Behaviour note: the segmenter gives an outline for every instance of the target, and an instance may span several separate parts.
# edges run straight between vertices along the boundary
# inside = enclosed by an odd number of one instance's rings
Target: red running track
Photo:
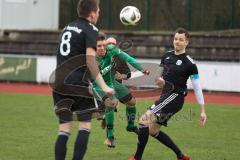
[[[20,83],[0,83],[0,93],[10,93],[29,94],[34,94],[47,95],[51,95],[51,89],[49,85],[43,84],[37,85],[39,84]],[[240,107],[240,94],[228,93],[204,93],[204,95],[206,103],[219,104],[228,104],[239,105]],[[195,99],[193,92],[189,92],[188,96],[186,97],[186,101],[189,102],[196,102]],[[149,99],[157,99],[157,97],[153,97]]]

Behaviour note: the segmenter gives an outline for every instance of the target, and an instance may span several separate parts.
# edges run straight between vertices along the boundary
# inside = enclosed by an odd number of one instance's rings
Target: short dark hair
[[[99,7],[100,0],[79,0],[77,7],[77,12],[79,17],[82,17],[87,18],[92,11],[97,12],[97,11]]]
[[[101,41],[106,39],[106,34],[104,32],[100,32],[98,33],[98,37],[97,41]]]
[[[175,35],[177,33],[181,34],[185,34],[186,39],[189,39],[190,37],[190,36],[187,30],[183,28],[178,28],[177,30],[176,28]]]

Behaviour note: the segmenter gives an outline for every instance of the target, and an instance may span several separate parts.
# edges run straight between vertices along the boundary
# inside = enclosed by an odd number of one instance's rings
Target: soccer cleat
[[[183,155],[183,157],[177,160],[190,160],[190,157],[186,155]]]
[[[115,148],[115,139],[113,138],[107,138],[104,142],[104,144],[108,146],[110,148]]]
[[[128,126],[127,125],[126,130],[129,132],[133,132],[137,134],[139,133],[139,130],[137,126],[130,127]]]
[[[136,160],[134,156],[133,156],[128,159],[130,160]]]

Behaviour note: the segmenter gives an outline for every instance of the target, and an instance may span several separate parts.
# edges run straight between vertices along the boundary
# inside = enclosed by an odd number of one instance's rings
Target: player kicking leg
[[[127,88],[123,85],[116,81],[113,82],[116,96],[120,101],[121,102],[126,105],[126,113],[127,125],[126,130],[129,132],[133,132],[137,133],[138,131],[138,129],[136,125],[135,124],[136,110],[136,106],[135,108],[136,101]],[[104,103],[106,106],[106,110],[104,119],[102,121],[102,127],[104,130],[106,125],[106,129],[107,137],[104,143],[105,144],[109,147],[114,148],[115,146],[115,137],[113,136],[114,128],[114,112],[115,108],[117,105],[117,103],[112,101],[110,98],[107,98],[104,102],[106,103]],[[108,104],[108,106],[112,105],[112,107],[107,107]],[[121,97],[123,98],[118,98]]]
[[[114,89],[116,93],[116,97],[118,98],[120,102],[126,105],[126,113],[127,125],[126,130],[129,132],[133,132],[137,133],[138,128],[137,127],[135,124],[136,112],[136,101],[135,99],[129,91],[129,89],[121,83],[120,83],[117,81],[113,81],[113,83]]]
[[[105,114],[106,131],[107,136],[106,140],[104,142],[108,147],[113,148],[115,147],[115,143],[114,130],[114,111],[116,107],[118,102],[116,98],[110,99],[112,98],[108,98],[104,101],[105,107],[106,105]]]
[[[97,100],[102,102],[105,107],[105,116],[103,120],[105,122],[104,127],[106,124],[106,131],[107,137],[105,141],[104,142],[108,147],[113,148],[115,147],[114,127],[114,111],[118,103],[118,101],[115,96],[109,97],[108,97],[96,83],[93,83],[93,92],[94,98],[95,96]]]
[[[182,95],[174,93],[169,93],[168,95],[162,96],[160,100],[150,107],[148,111],[142,116],[141,117],[139,121],[139,130],[138,139],[137,150],[134,156],[129,159],[130,160],[141,160],[146,144],[147,144],[149,135],[150,135],[166,146],[172,150],[173,150],[176,155],[178,160],[187,160],[191,159],[186,155],[185,156],[179,148],[167,134],[159,130],[162,125],[167,126],[167,121],[177,112],[182,108],[184,95]]]

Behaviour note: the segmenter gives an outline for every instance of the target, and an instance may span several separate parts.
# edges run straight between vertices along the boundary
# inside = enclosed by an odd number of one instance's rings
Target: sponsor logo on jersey
[[[82,29],[77,28],[79,27],[73,26],[66,26],[65,29],[66,30],[74,31],[78,33],[79,35],[82,31]]]
[[[110,65],[101,70],[101,74],[104,75],[105,75],[111,70],[112,66]]]

